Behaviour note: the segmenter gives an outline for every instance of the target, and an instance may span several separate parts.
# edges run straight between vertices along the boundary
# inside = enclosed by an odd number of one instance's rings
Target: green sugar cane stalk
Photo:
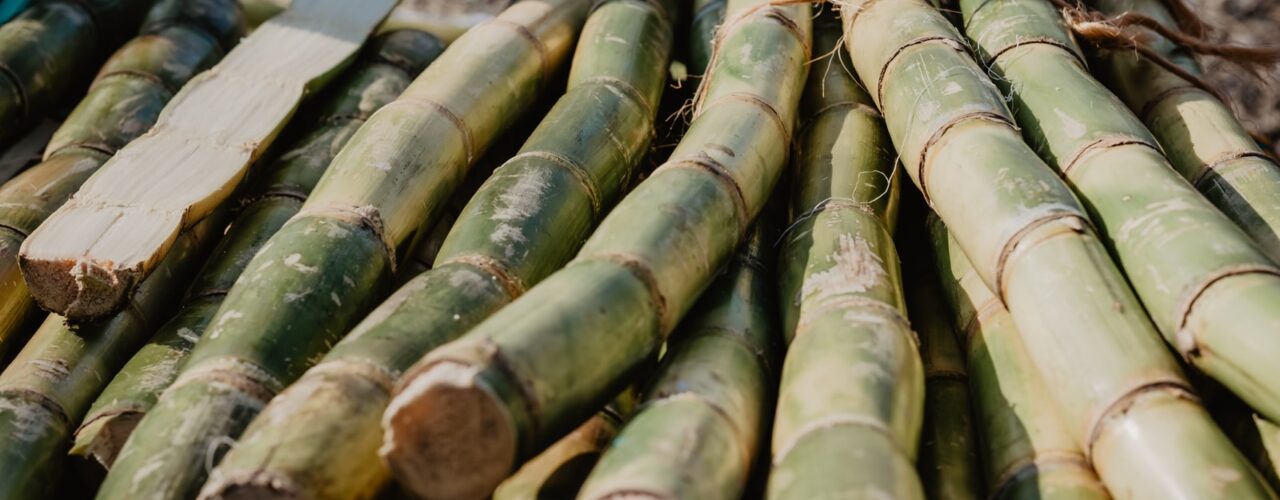
[[[175,250],[139,288],[129,307],[111,318],[96,323],[71,325],[61,316],[51,314],[9,367],[0,376],[0,498],[37,498],[49,494],[55,485],[74,428],[109,377],[118,370],[145,339],[153,323],[159,321],[174,304],[172,299],[187,283],[216,237],[216,231],[224,227],[226,218],[215,212],[175,242]]]
[[[484,496],[518,465],[590,417],[627,381],[627,375],[653,353],[740,243],[783,169],[808,55],[810,25],[808,5],[780,6],[763,1],[742,1],[729,3],[729,20],[719,31],[717,55],[711,64],[693,124],[668,161],[618,204],[586,243],[573,262],[456,341],[433,351],[403,377],[384,419],[384,445],[380,452],[396,475],[418,495],[429,497]]]
[[[1132,51],[1101,52],[1093,69],[1148,127],[1177,171],[1260,244],[1273,261],[1280,262],[1280,165],[1257,144],[1236,118],[1228,105],[1211,92]],[[1177,25],[1163,0],[1098,0],[1093,4],[1105,13],[1112,15],[1128,12],[1146,15],[1170,27]],[[1156,33],[1148,33],[1143,40],[1154,53],[1177,64],[1192,75],[1199,75],[1202,70],[1191,55]]]
[[[0,358],[26,340],[21,327],[38,312],[19,270],[17,254],[25,237],[71,196],[88,177],[120,148],[149,129],[173,94],[193,76],[216,63],[242,33],[242,21],[234,0],[206,0],[196,1],[166,0],[157,3],[148,13],[140,35],[119,49],[103,66],[89,91],[50,140],[42,161],[0,187]],[[55,8],[62,2],[45,2],[32,9],[45,5]],[[11,47],[0,40],[0,52]],[[1,35],[7,27],[0,27]]]
[[[957,341],[958,332],[941,288],[936,270],[930,262],[929,241],[921,218],[912,221],[912,230],[898,241],[911,252],[905,260],[915,264],[905,269],[909,316],[920,337],[920,349],[925,375],[925,407],[918,466],[927,499],[986,499],[980,454],[981,442],[974,426],[973,398],[970,391],[971,379],[961,347]]]
[[[143,0],[95,1],[48,0],[35,3],[25,9],[14,19],[0,26],[0,146],[6,145],[35,120],[51,111],[57,102],[67,94],[82,76],[88,77],[88,68],[95,68],[109,52],[134,35],[151,2]]]
[[[623,193],[648,147],[665,73],[652,70],[666,67],[673,29],[667,12],[657,4],[627,0],[602,3],[587,20],[572,67],[567,93],[559,100],[516,156],[495,171],[462,211],[441,248],[431,271],[412,279],[370,315],[306,376],[268,405],[215,472],[204,494],[209,497],[228,496],[237,491],[271,489],[282,483],[294,494],[331,498],[373,495],[391,476],[375,455],[382,436],[378,422],[390,396],[391,382],[427,351],[459,336],[561,266],[574,254],[601,216]],[[304,427],[291,424],[301,417],[312,423]]]
[[[1025,137],[1051,165],[1055,166],[1081,196],[1140,299],[1167,341],[1189,363],[1219,381],[1271,419],[1280,418],[1280,386],[1271,382],[1280,379],[1280,336],[1274,335],[1280,321],[1280,271],[1234,223],[1204,198],[1172,168],[1141,121],[1089,73],[1060,14],[1049,0],[962,0],[961,5],[970,38],[976,41],[980,54],[1005,83]],[[1090,106],[1067,106],[1066,102],[1090,102]]]
[[[443,51],[443,41],[423,32],[404,30],[384,34],[373,40],[352,69],[296,121],[289,132],[296,136],[250,184],[240,203],[240,212],[227,235],[222,239],[190,289],[181,310],[158,329],[153,338],[119,371],[94,403],[77,432],[72,455],[91,456],[107,468],[139,420],[153,407],[160,394],[176,379],[180,367],[237,278],[268,238],[296,213],[334,157],[358,129],[377,109],[395,99],[421,70]]]
[[[835,57],[813,62],[801,111],[807,122],[797,145],[795,186],[791,209],[795,219],[785,236],[780,265],[780,281],[784,334],[789,345],[783,367],[774,427],[768,493],[771,498],[828,498],[870,490],[902,498],[923,498],[922,486],[914,465],[924,403],[924,377],[915,334],[908,323],[897,254],[891,232],[898,202],[894,153],[882,121],[870,98],[847,72],[847,62]],[[838,18],[823,17],[815,30],[815,53],[838,52],[841,34]]]
[[[263,246],[228,293],[173,384],[161,396],[121,450],[100,491],[99,498],[133,498],[144,493],[150,497],[185,498],[196,495],[227,446],[218,444],[237,437],[267,401],[314,363],[383,297],[395,274],[394,261],[403,255],[415,231],[433,221],[470,166],[515,116],[535,100],[539,87],[566,57],[591,3],[585,0],[560,0],[545,2],[521,2],[456,41],[395,100],[376,111],[341,150],[301,208]]]
[[[982,460],[985,486],[993,499],[1058,498],[1106,500],[1110,496],[1056,412],[1050,394],[1050,387],[1044,384],[1024,348],[1022,338],[1010,315],[1001,302],[991,293],[940,222],[932,218],[929,222],[938,269],[956,324],[960,325],[975,406],[975,413],[982,438]]]
[[[778,239],[773,214],[762,214],[726,271],[701,298],[668,343],[664,358],[638,409],[592,471],[577,499],[601,499],[636,494],[657,498],[740,499],[764,435],[771,392],[777,330],[772,289],[771,246]]]
[[[1115,265],[1068,186],[1021,139],[999,91],[965,49],[965,40],[944,17],[922,0],[847,1],[841,10],[853,66],[878,103],[908,173],[958,241],[984,282],[1005,302],[1023,336],[1033,364],[1053,390],[1051,396],[1070,433],[1111,490],[1145,492],[1144,496],[1219,495],[1247,498],[1271,495],[1252,469],[1226,439],[1194,397],[1183,374]],[[1223,474],[1206,474],[1211,468]]]

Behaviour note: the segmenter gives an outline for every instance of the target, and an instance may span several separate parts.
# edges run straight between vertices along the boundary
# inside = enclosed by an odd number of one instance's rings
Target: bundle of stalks
[[[1198,79],[1201,69],[1189,51],[1162,35],[1139,28],[1143,45],[1154,55],[1175,64],[1182,72],[1173,71],[1144,54],[1131,50],[1099,50],[1093,69],[1148,127],[1177,171],[1255,240],[1273,261],[1280,262],[1280,164],[1257,144],[1224,102]],[[1172,30],[1196,24],[1194,12],[1187,12],[1181,1],[1145,0],[1098,0],[1092,3],[1103,13],[1114,16],[1125,13],[1144,16]],[[1203,35],[1202,27],[1187,34]],[[1169,6],[1183,6],[1171,11]]]
[[[908,323],[897,254],[891,233],[899,204],[895,157],[884,124],[871,99],[847,70],[848,60],[841,55],[839,19],[830,13],[819,18],[815,31],[815,53],[829,55],[812,63],[802,108],[804,123],[794,160],[795,174],[791,208],[794,219],[783,238],[779,277],[784,335],[789,345],[783,366],[774,427],[768,490],[771,498],[833,498],[865,491],[902,498],[923,498],[923,490],[914,466],[924,402],[924,377],[915,334]]]
[[[639,493],[654,498],[740,499],[764,437],[774,369],[777,320],[770,284],[773,241],[778,240],[777,214],[762,214],[745,242],[741,246],[725,273],[713,283],[667,344],[663,359],[637,410],[592,471],[577,499],[604,499]]]
[[[1004,306],[986,287],[956,243],[937,219],[931,218],[929,223],[937,266],[966,355],[977,424],[982,445],[981,453],[985,488],[993,499],[1045,498],[1102,499],[1110,498],[1078,444],[1074,441],[1053,407],[1048,388],[1037,373],[1023,345],[1024,340]]]
[[[180,232],[208,215],[227,199],[246,174],[248,166],[265,151],[297,108],[302,97],[323,87],[345,66],[395,1],[367,0],[357,3],[340,0],[312,0],[300,3],[256,30],[214,67],[184,85],[165,108],[150,131],[119,151],[24,241],[19,259],[30,292],[42,308],[80,322],[100,318],[118,311],[141,280],[161,261]]]
[[[31,167],[0,187],[0,358],[25,340],[24,325],[39,314],[22,278],[17,258],[20,245],[49,215],[60,206],[101,166],[118,150],[150,128],[174,93],[196,74],[218,61],[229,47],[235,44],[241,34],[242,22],[233,0],[203,0],[197,1],[166,0],[158,2],[148,13],[140,35],[121,48],[105,63],[88,92],[50,139],[41,163]]]
[[[77,432],[73,455],[90,456],[107,468],[140,419],[153,407],[160,394],[176,379],[180,365],[207,328],[215,312],[247,264],[277,230],[296,213],[340,149],[375,111],[393,100],[444,48],[443,42],[431,35],[415,31],[396,31],[375,38],[350,70],[304,111],[304,116],[294,121],[286,133],[288,140],[269,165],[262,167],[239,200],[237,216],[192,285],[180,310],[158,329],[150,341],[115,376],[94,403]]]
[[[74,88],[82,77],[86,77],[109,52],[134,35],[151,2],[144,0],[130,0],[87,2],[72,0],[46,0],[27,7],[15,18],[0,26],[0,146],[6,145],[28,126],[51,110],[58,100]],[[0,10],[16,11],[19,6],[10,1],[0,6]]]
[[[913,181],[950,230],[984,282],[1008,306],[1038,373],[1056,388],[1050,395],[1072,439],[1078,443],[1110,489],[1153,499],[1184,495],[1208,497],[1227,495],[1237,498],[1271,497],[1270,490],[1210,419],[1126,282],[1109,257],[1087,215],[1066,184],[1021,139],[1000,92],[966,51],[966,41],[942,15],[922,0],[843,1],[846,40],[854,67],[884,114],[890,134]]]
[[[231,496],[239,491],[264,491],[285,483],[290,494],[334,498],[371,496],[391,479],[375,454],[382,435],[377,424],[389,400],[392,382],[427,351],[458,337],[571,259],[602,214],[623,194],[646,151],[665,74],[651,70],[667,66],[672,31],[669,4],[623,0],[600,3],[586,21],[569,76],[568,88],[518,152],[481,185],[453,224],[430,271],[413,278],[377,308],[300,381],[268,405],[216,471],[202,494],[207,497]],[[305,429],[290,424],[302,417],[313,423]],[[411,490],[419,483],[405,482]]]
[[[1280,368],[1273,360],[1280,358],[1280,336],[1273,334],[1280,323],[1280,270],[1242,231],[1175,172],[1144,125],[1124,104],[1088,73],[1082,56],[1063,20],[1049,0],[961,0],[967,33],[1010,97],[1024,136],[1048,163],[1054,166],[1080,195],[1133,288],[1168,343],[1189,363],[1218,380],[1269,418],[1280,418]],[[1063,102],[1090,102],[1090,106],[1063,106]]]
[[[434,220],[469,167],[519,112],[534,102],[540,86],[565,58],[591,3],[585,0],[521,2],[456,41],[395,100],[374,113],[339,152],[301,208],[265,243],[233,285],[175,381],[142,420],[120,452],[99,493],[99,498],[186,498],[194,496],[228,447],[219,444],[236,439],[269,400],[313,364],[385,295],[414,233]],[[368,475],[323,474],[365,487]],[[346,463],[366,468],[365,460]],[[216,494],[217,480],[208,494]]]
[[[808,5],[775,6],[763,1],[729,2],[727,20],[718,32],[716,48],[691,126],[669,160],[619,203],[592,235],[574,261],[457,340],[432,352],[403,376],[383,423],[386,432],[382,453],[398,477],[422,497],[485,496],[518,465],[585,421],[628,381],[628,374],[650,356],[694,303],[746,233],[782,171],[808,56],[810,21]]]

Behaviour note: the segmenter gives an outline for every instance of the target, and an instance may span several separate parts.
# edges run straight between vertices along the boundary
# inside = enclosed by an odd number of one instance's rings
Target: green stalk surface
[[[390,471],[376,457],[382,434],[378,423],[391,395],[392,385],[404,370],[428,351],[456,338],[557,269],[570,259],[602,216],[624,192],[648,147],[665,73],[651,70],[666,67],[671,43],[671,22],[658,4],[631,0],[615,0],[599,5],[587,20],[571,67],[568,88],[516,155],[495,171],[462,210],[440,249],[431,270],[410,280],[368,316],[315,367],[265,408],[214,473],[202,496],[209,498],[229,497],[244,491],[324,498],[372,497],[391,479]],[[293,424],[301,419],[310,422],[306,427]]]
[[[1112,491],[1128,491],[1145,498],[1198,497],[1267,498],[1271,493],[1195,398],[1178,365],[1113,262],[1071,189],[1022,140],[999,90],[968,52],[965,39],[938,11],[921,0],[850,1],[841,10],[853,66],[878,103],[908,173],[963,248],[982,280],[1008,306],[1034,365],[1052,391],[1051,396],[1069,432]]]
[[[915,464],[924,406],[924,375],[915,335],[907,321],[898,254],[893,243],[892,228],[898,208],[895,156],[882,120],[870,98],[846,69],[847,59],[832,56],[810,63],[808,83],[800,112],[806,121],[797,146],[791,210],[794,220],[783,239],[779,274],[784,337],[789,345],[783,365],[774,427],[768,497],[778,499],[839,498],[866,491],[901,498],[925,498]],[[815,54],[838,54],[841,34],[837,18],[822,17],[815,29]]]
[[[178,376],[179,368],[209,324],[216,310],[247,264],[277,230],[296,213],[340,149],[375,111],[396,98],[443,49],[445,44],[430,34],[414,31],[396,31],[375,38],[352,69],[314,102],[285,134],[293,137],[270,163],[263,167],[239,201],[239,214],[188,291],[180,310],[159,328],[151,340],[119,371],[94,403],[77,432],[73,455],[90,456],[108,468],[140,419],[154,406],[160,395]]]
[[[121,450],[98,495],[101,499],[190,498],[198,493],[213,465],[269,400],[316,362],[384,297],[393,282],[397,260],[402,260],[415,232],[433,222],[468,169],[509,123],[536,99],[539,89],[566,57],[591,3],[586,0],[521,1],[456,41],[395,100],[376,111],[339,152],[299,211],[269,238],[228,293],[173,384],[159,398]]]
[[[655,351],[733,253],[783,170],[809,53],[810,21],[808,5],[774,5],[756,0],[731,2],[692,125],[668,161],[618,204],[586,243],[573,262],[457,340],[434,351],[405,374],[382,422],[386,433],[382,453],[399,479],[423,486],[412,488],[421,497],[483,497],[523,462],[589,418],[628,381],[628,375]]]

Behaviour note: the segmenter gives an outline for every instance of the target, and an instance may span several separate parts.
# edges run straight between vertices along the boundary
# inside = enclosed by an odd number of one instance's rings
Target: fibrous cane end
[[[500,399],[477,378],[478,368],[451,362],[441,362],[427,369],[408,382],[392,401],[383,419],[384,441],[379,453],[401,485],[422,498],[486,498],[513,470],[517,451],[517,438],[512,418]]]
[[[136,271],[129,269],[118,269],[111,265],[101,265],[96,262],[74,259],[45,259],[31,258],[24,254],[20,259],[20,266],[31,295],[39,306],[48,311],[62,315],[73,321],[91,321],[107,317],[120,310],[127,300],[135,282]]]

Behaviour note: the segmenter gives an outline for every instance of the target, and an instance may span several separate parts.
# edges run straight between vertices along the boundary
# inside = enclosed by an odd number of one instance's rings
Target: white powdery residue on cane
[[[820,298],[849,293],[861,293],[867,291],[887,276],[882,260],[872,249],[865,239],[847,234],[842,234],[839,239],[836,253],[826,258],[835,264],[827,270],[809,276],[804,282],[801,293],[803,298]]]

